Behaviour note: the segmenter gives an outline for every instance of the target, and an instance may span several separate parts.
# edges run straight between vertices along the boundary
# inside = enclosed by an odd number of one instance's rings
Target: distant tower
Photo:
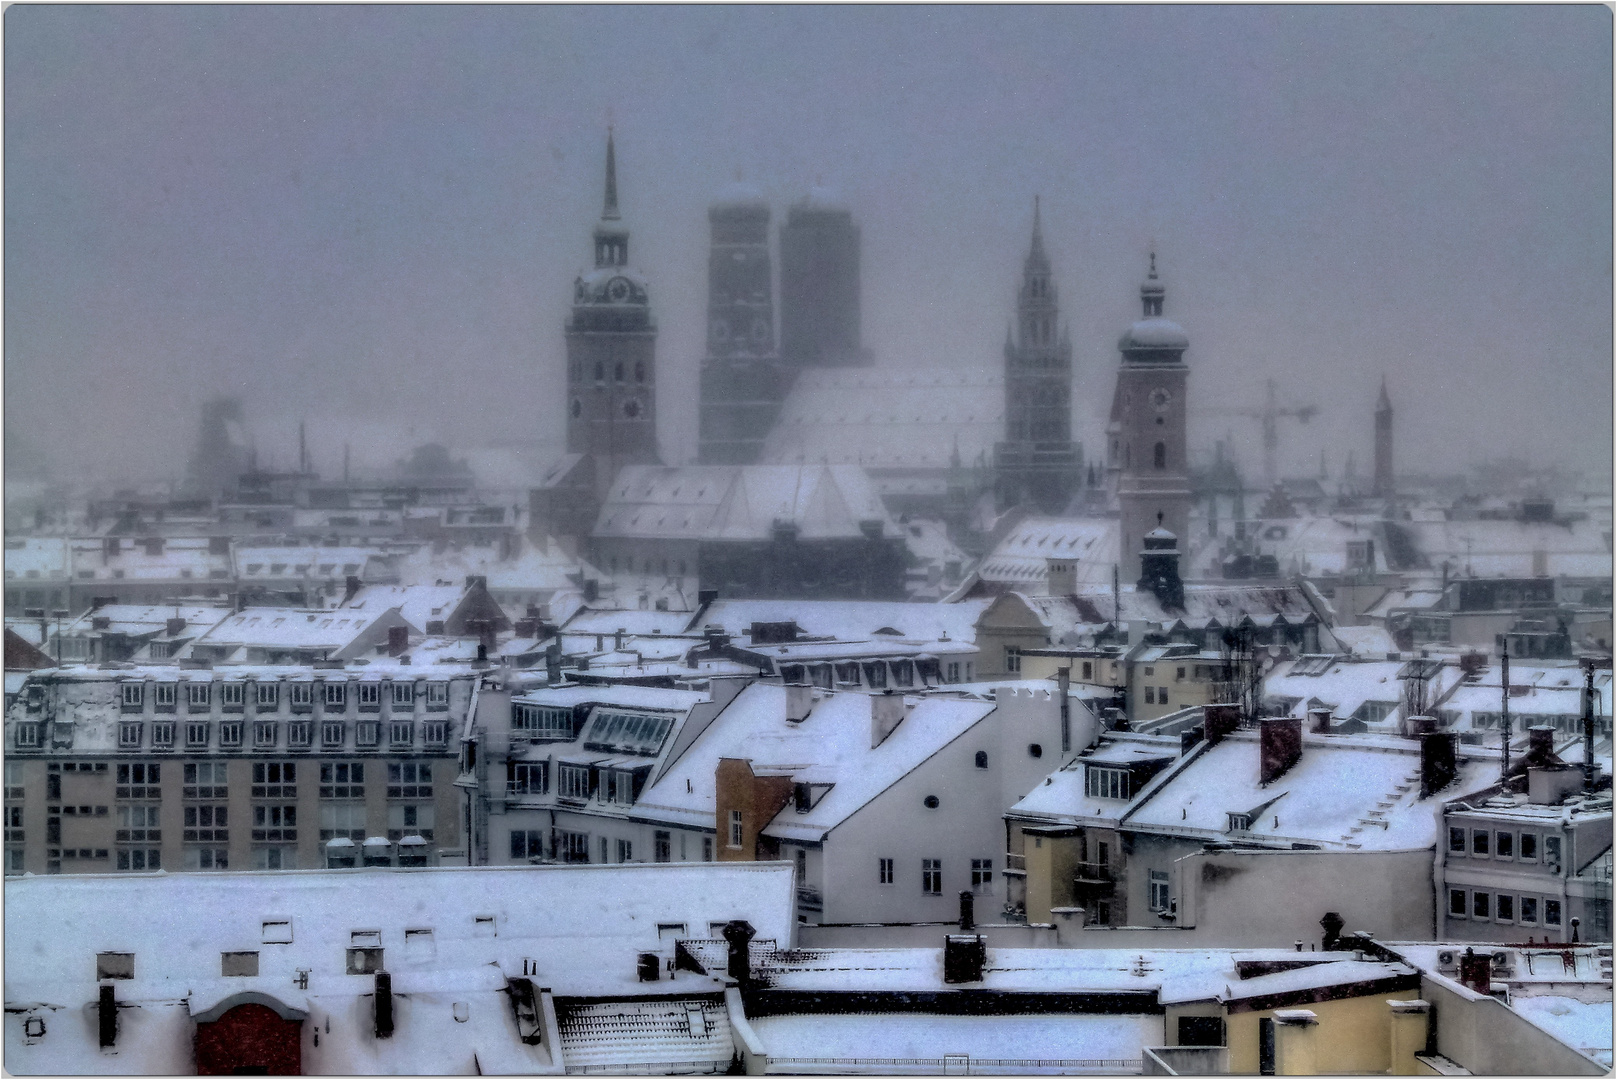
[[[1008,334],[1004,351],[1005,441],[995,446],[995,485],[1000,510],[1028,502],[1049,515],[1063,512],[1082,481],[1081,451],[1071,440],[1071,344],[1060,322],[1057,292],[1042,240],[1039,204],[1036,196],[1032,237],[1018,294],[1016,329]]]
[[[227,397],[209,400],[203,405],[198,441],[188,466],[187,489],[197,495],[213,498],[236,489],[241,475],[251,469],[252,459],[243,421],[244,415],[243,404],[239,398]]]
[[[1159,526],[1178,537],[1189,536],[1188,523],[1191,495],[1186,457],[1186,410],[1185,391],[1188,369],[1181,358],[1189,342],[1185,330],[1162,315],[1165,291],[1157,276],[1153,253],[1148,278],[1140,288],[1144,318],[1132,325],[1119,341],[1121,360],[1108,428],[1109,467],[1115,475],[1120,512],[1120,572],[1126,580],[1141,577],[1141,553],[1145,536]]]
[[[1381,498],[1391,498],[1394,494],[1393,465],[1393,409],[1387,392],[1385,376],[1383,377],[1375,413],[1374,484],[1374,494]]]
[[[848,209],[826,190],[817,187],[803,200],[790,208],[781,230],[780,254],[781,358],[793,366],[859,366],[871,363],[871,355],[860,346],[860,233]]]
[[[658,463],[654,357],[656,330],[650,312],[645,280],[628,267],[628,229],[621,223],[618,205],[613,137],[609,128],[607,147],[604,210],[593,232],[596,269],[576,279],[573,306],[564,330],[568,362],[567,451],[592,456],[597,490],[603,493],[623,464]]]
[[[770,209],[760,192],[737,181],[708,210],[711,231],[707,351],[700,375],[700,425],[699,460],[705,464],[756,464],[790,385],[789,371],[780,361],[775,342],[772,275],[769,242]]]

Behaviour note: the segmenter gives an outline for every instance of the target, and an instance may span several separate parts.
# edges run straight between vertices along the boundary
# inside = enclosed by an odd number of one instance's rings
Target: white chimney
[[[792,722],[799,722],[806,719],[813,707],[813,686],[808,684],[788,684],[784,687],[786,694],[785,719]]]
[[[1068,596],[1076,593],[1076,560],[1066,559],[1046,558],[1047,578],[1047,596]]]
[[[871,748],[875,749],[885,740],[904,718],[906,713],[904,697],[889,689],[880,694],[869,695],[871,706]]]

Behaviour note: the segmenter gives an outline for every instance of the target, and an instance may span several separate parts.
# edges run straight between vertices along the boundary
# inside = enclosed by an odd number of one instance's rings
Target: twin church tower
[[[707,355],[701,366],[699,462],[716,465],[757,463],[797,374],[807,367],[870,366],[873,358],[860,344],[859,230],[847,208],[819,188],[791,208],[780,230],[780,310],[777,342],[768,203],[759,192],[737,181],[711,206]],[[593,232],[595,269],[577,279],[567,328],[567,451],[590,460],[596,491],[602,493],[623,465],[657,463],[655,330],[645,280],[629,267],[629,234],[618,208],[614,143],[608,132],[604,210]],[[1186,333],[1162,314],[1164,294],[1153,259],[1141,292],[1143,315],[1120,339],[1121,360],[1107,432],[1107,480],[1121,514],[1122,571],[1133,580],[1145,534],[1160,526],[1185,537],[1191,497],[1185,451]],[[1063,513],[1085,484],[1081,449],[1072,437],[1072,347],[1060,311],[1036,200],[1032,237],[1017,298],[1017,317],[1004,348],[1005,438],[994,446],[993,481],[998,506],[1028,505],[1046,513]]]

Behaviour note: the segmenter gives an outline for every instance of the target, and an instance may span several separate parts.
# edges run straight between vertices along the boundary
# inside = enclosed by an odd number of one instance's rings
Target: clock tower
[[[628,266],[629,231],[622,223],[618,207],[614,142],[609,128],[607,147],[604,210],[593,232],[595,269],[575,280],[572,310],[565,326],[567,362],[567,451],[591,457],[597,494],[603,494],[623,465],[660,463],[657,446],[654,354],[656,331],[650,312],[645,280]]]
[[[1004,352],[1005,440],[995,445],[996,501],[1000,510],[1028,503],[1043,513],[1057,515],[1065,511],[1082,477],[1081,449],[1071,441],[1072,348],[1064,328],[1060,324],[1056,288],[1042,240],[1038,200],[1036,196],[1032,238],[1018,295],[1015,334],[1008,334]]]
[[[1143,315],[1120,339],[1121,360],[1108,427],[1108,465],[1115,479],[1120,513],[1120,573],[1125,581],[1141,576],[1141,554],[1147,534],[1161,527],[1180,538],[1187,538],[1191,496],[1186,455],[1186,409],[1185,392],[1188,369],[1181,358],[1188,347],[1188,337],[1183,329],[1162,315],[1165,289],[1158,279],[1153,252],[1148,277],[1141,287]]]

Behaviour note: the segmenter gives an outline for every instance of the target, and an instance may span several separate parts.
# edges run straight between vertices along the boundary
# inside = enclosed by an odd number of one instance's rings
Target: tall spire
[[[602,221],[616,221],[620,219],[617,191],[613,129],[609,124],[606,159],[604,207],[602,217]]]
[[[1392,408],[1387,390],[1386,379],[1384,373],[1381,379],[1380,391],[1377,406],[1377,412],[1387,411],[1390,412]]]
[[[1029,258],[1030,263],[1036,260],[1043,262],[1048,261],[1043,250],[1040,205],[1040,196],[1035,194],[1035,210]]]
[[[1140,289],[1144,318],[1161,317],[1165,290],[1159,280],[1155,263],[1155,254],[1154,249],[1150,252],[1148,277]]]

